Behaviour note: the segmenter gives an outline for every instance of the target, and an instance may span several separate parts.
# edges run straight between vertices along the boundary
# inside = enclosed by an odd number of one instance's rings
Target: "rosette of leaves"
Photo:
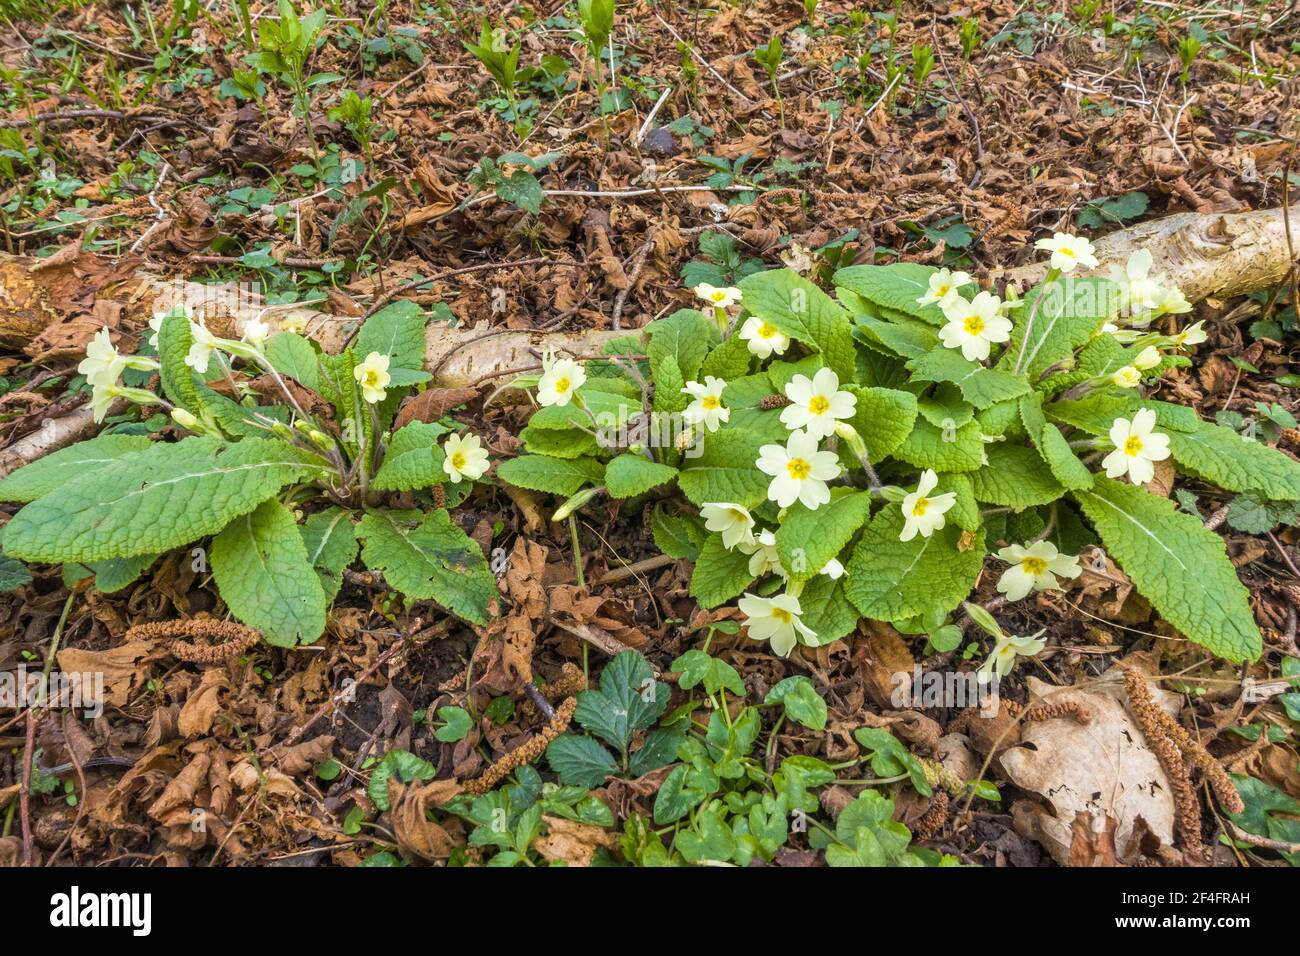
[[[650,526],[661,552],[695,563],[690,592],[703,607],[717,607],[748,591],[766,595],[785,587],[798,593],[804,622],[823,644],[850,634],[862,618],[891,623],[904,632],[939,635],[973,587],[989,554],[1003,545],[1045,535],[1065,554],[1099,542],[1161,615],[1188,638],[1233,663],[1260,655],[1261,635],[1222,539],[1158,493],[1106,477],[1097,464],[1113,421],[1149,407],[1169,439],[1173,466],[1185,477],[1268,504],[1269,514],[1288,516],[1300,498],[1300,465],[1262,440],[1201,419],[1192,408],[1147,398],[1108,381],[1159,334],[1124,344],[1101,329],[1117,312],[1118,289],[1108,279],[1082,278],[1032,288],[1011,307],[1012,339],[987,365],[970,361],[938,340],[944,317],[937,305],[918,306],[935,268],[917,264],[851,266],[834,272],[832,294],[788,269],[760,272],[741,279],[742,311],[723,336],[712,318],[689,308],[649,324],[640,336],[610,343],[605,361],[593,362],[575,403],[536,411],[522,434],[525,454],[500,466],[499,476],[521,487],[571,498],[574,507],[602,493],[639,511],[652,504]],[[862,439],[872,471],[841,442],[842,476],[832,483],[832,502],[812,511],[797,503],[781,512],[766,496],[769,479],[754,466],[764,443],[784,444],[789,434],[779,417],[785,387],[797,373],[810,376],[826,366],[858,400],[850,423]],[[774,533],[784,576],[753,579],[748,555],[705,530],[697,509],[708,502],[739,503]],[[688,400],[681,387],[709,376],[723,378],[729,420],[683,449],[663,439]],[[926,468],[939,474],[938,491],[957,494],[944,529],[900,542],[903,517],[897,501]],[[754,315],[792,339],[785,354],[759,361],[735,332]],[[834,557],[848,570],[838,581],[818,572]],[[1147,380],[1189,359],[1168,353]]]
[[[193,434],[174,442],[109,431],[28,464],[0,482],[0,500],[26,503],[4,530],[4,555],[29,562],[86,566],[104,593],[119,591],[140,577],[164,552],[201,545],[218,588],[232,614],[280,647],[312,642],[320,636],[345,572],[358,558],[409,600],[432,600],[471,623],[484,624],[497,587],[479,546],[456,525],[446,507],[434,507],[429,489],[446,481],[438,441],[451,427],[414,421],[392,434],[387,430],[403,397],[430,379],[423,366],[424,317],[414,303],[396,302],[367,319],[351,348],[338,355],[324,355],[310,339],[283,331],[267,340],[260,359],[236,374],[214,353],[203,376],[184,363],[192,344],[189,321],[178,313],[164,319],[159,334],[160,388],[168,403],[194,418]],[[391,380],[384,400],[372,406],[363,400],[352,370],[372,351],[388,356]],[[413,492],[419,506],[400,510],[385,507],[386,492]],[[453,504],[469,492],[470,482],[447,486],[446,503]],[[272,391],[251,389],[250,378],[273,379]],[[212,386],[228,376],[233,399]]]

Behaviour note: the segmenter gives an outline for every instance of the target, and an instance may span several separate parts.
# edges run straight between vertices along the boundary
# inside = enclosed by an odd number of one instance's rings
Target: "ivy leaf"
[[[152,443],[148,437],[111,434],[102,434],[97,437],[53,452],[18,469],[0,481],[0,501],[31,502],[75,480],[114,463],[127,456],[148,449]]]
[[[787,718],[793,720],[814,731],[820,731],[825,728],[827,717],[827,705],[817,692],[811,680],[804,676],[798,675],[786,678],[770,689],[763,701],[764,705],[781,704]]]
[[[835,371],[842,383],[852,381],[855,365],[855,352],[848,313],[816,285],[789,269],[766,271],[743,279],[738,285],[743,294],[743,304],[749,312],[779,329],[782,333],[819,351],[827,365]]]
[[[602,785],[616,766],[615,758],[597,741],[586,735],[565,734],[552,741],[546,751],[547,762],[565,785],[593,788]]]
[[[1271,531],[1279,524],[1295,525],[1300,522],[1300,503],[1293,501],[1278,502],[1268,501],[1248,492],[1237,496],[1231,501],[1226,519],[1229,526],[1235,530],[1250,534],[1261,535]]]
[[[451,430],[442,424],[413,421],[396,431],[391,437],[380,468],[373,478],[372,486],[379,491],[409,491],[444,483],[448,477],[443,468],[445,454],[437,442]]]
[[[1191,640],[1234,663],[1258,659],[1263,642],[1249,605],[1248,593],[1239,580],[1221,539],[1193,516],[1177,511],[1172,503],[1140,488],[1098,475],[1092,489],[1073,492],[1109,552],[1141,592],[1170,623]]]
[[[670,666],[672,671],[679,673],[678,684],[683,689],[689,689],[701,684],[707,694],[713,694],[723,687],[739,697],[745,696],[746,690],[741,676],[732,665],[701,650],[693,649],[687,651],[674,660]]]
[[[463,708],[455,706],[445,706],[439,708],[437,712],[438,718],[445,723],[435,731],[435,736],[439,741],[452,743],[463,740],[473,726],[473,717]]]
[[[831,502],[812,511],[798,502],[789,509],[775,536],[777,549],[784,567],[788,569],[792,580],[803,581],[820,573],[822,568],[843,549],[871,513],[871,493],[863,491],[835,496]]]
[[[567,497],[585,485],[598,485],[604,480],[604,467],[597,460],[590,458],[580,458],[569,460],[540,455],[525,455],[502,462],[498,467],[497,476],[513,485],[531,490],[551,493]]]
[[[468,621],[482,625],[487,624],[489,606],[497,597],[496,583],[478,544],[453,523],[445,508],[423,513],[416,511],[368,510],[361,520],[356,532],[365,540],[361,556],[368,567],[381,571],[390,584],[409,599],[432,599]]]
[[[749,509],[766,500],[769,478],[755,467],[761,446],[766,443],[761,435],[742,429],[724,428],[705,437],[702,451],[697,457],[685,459],[678,477],[679,488],[696,506],[711,502],[735,502]]]
[[[720,534],[711,534],[706,540],[695,563],[688,592],[704,608],[713,608],[725,603],[742,593],[755,579],[749,571],[749,556],[738,550],[729,551],[723,546]]]
[[[11,556],[42,562],[92,561],[150,553],[161,553],[222,529],[234,518],[249,512],[289,483],[305,476],[321,464],[314,457],[279,440],[245,439],[231,446],[209,437],[190,437],[176,443],[158,443],[69,482],[58,491],[24,507],[8,524],[5,531],[5,549]]]
[[[882,621],[899,621],[920,615],[945,613],[956,607],[969,593],[983,565],[984,553],[984,533],[982,528],[963,552],[957,545],[964,532],[952,522],[927,538],[918,535],[906,543],[898,540],[904,524],[902,508],[891,504],[884,508],[870,523],[861,538],[848,565],[845,594],[863,616]]]
[[[250,513],[236,518],[213,539],[211,550],[212,571],[221,594],[233,614],[244,623],[260,630],[269,644],[285,647],[315,641],[323,632],[326,621],[326,599],[292,514],[276,500],[269,500]]]
[[[388,792],[388,780],[394,776],[400,783],[410,783],[416,780],[432,780],[436,775],[436,768],[427,761],[405,750],[390,750],[373,769],[367,785],[367,794],[376,808],[382,812],[391,809]]]
[[[879,776],[895,776],[903,772],[907,772],[914,787],[924,796],[932,796],[932,790],[922,765],[890,731],[879,728],[863,727],[854,731],[854,739],[870,753],[872,771]]]
[[[615,458],[607,465],[604,479],[611,498],[622,499],[635,497],[674,479],[678,473],[677,469],[665,464],[653,462],[641,455],[625,453]]]

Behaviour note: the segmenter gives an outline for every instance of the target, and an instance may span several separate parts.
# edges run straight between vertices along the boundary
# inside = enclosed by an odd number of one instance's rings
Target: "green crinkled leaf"
[[[392,303],[366,319],[357,335],[354,347],[355,353],[363,359],[373,351],[389,357],[392,366],[409,369],[422,369],[425,351],[424,316],[419,306],[410,300],[400,300]]]
[[[1259,658],[1263,642],[1249,606],[1249,597],[1227,555],[1222,539],[1205,528],[1198,518],[1176,510],[1171,502],[1139,488],[1098,475],[1091,490],[1073,492],[1085,513],[1098,532],[1108,552],[1165,619],[1188,638],[1235,663]]]
[[[845,593],[846,580],[843,576],[836,581],[826,575],[820,575],[808,581],[799,596],[802,623],[813,631],[818,645],[828,644],[851,633],[858,623],[859,617]]]
[[[861,537],[847,568],[846,596],[864,617],[886,621],[897,621],[923,614],[945,613],[956,607],[970,592],[983,565],[984,555],[984,533],[981,528],[965,551],[957,549],[963,532],[953,521],[927,538],[918,535],[908,542],[898,540],[905,521],[901,507],[890,503],[873,519]],[[941,484],[934,493],[947,491]]]
[[[684,459],[678,476],[679,488],[696,506],[712,502],[732,502],[750,508],[766,500],[770,478],[755,467],[761,446],[766,443],[762,436],[743,429],[725,428],[704,437],[702,452],[697,457]]]
[[[10,593],[32,582],[32,575],[23,563],[6,555],[0,554],[0,593]]]
[[[665,464],[650,461],[643,456],[625,452],[615,458],[606,466],[605,483],[611,498],[622,499],[635,497],[674,479],[678,473],[676,468]]]
[[[445,482],[449,479],[443,468],[445,455],[438,441],[451,430],[441,424],[413,421],[392,434],[380,470],[374,476],[372,487],[381,491],[409,491]]]
[[[192,342],[188,321],[179,315],[168,315],[162,322],[158,335],[158,352],[160,367],[160,380],[163,393],[172,403],[197,415],[202,411],[202,403],[199,397],[197,380],[194,371],[184,363]]]
[[[752,357],[748,350],[748,343],[737,334],[733,334],[730,338],[713,348],[705,358],[699,370],[701,382],[705,376],[713,376],[729,381],[745,374],[749,367]]]
[[[517,486],[531,490],[551,493],[567,497],[585,485],[598,485],[604,480],[604,466],[593,458],[562,459],[539,455],[524,455],[501,463],[498,467],[497,474],[499,478]]]
[[[982,466],[985,446],[978,421],[973,420],[958,428],[940,428],[923,418],[917,418],[914,427],[905,440],[892,452],[893,456],[920,468],[931,468],[937,471],[951,471],[955,472],[974,471]]]
[[[606,748],[592,738],[584,735],[567,734],[554,739],[546,749],[547,762],[565,785],[589,788],[600,786],[615,769],[616,761]]]
[[[478,544],[454,523],[445,508],[428,512],[379,510],[366,511],[356,531],[364,541],[362,557],[366,565],[383,573],[388,583],[408,598],[421,600],[432,599],[466,620],[481,625],[487,624],[489,607],[498,595],[496,583]]]
[[[981,518],[972,480],[973,473],[959,473],[939,473],[938,478],[941,486],[955,493],[956,497],[953,506],[946,515],[947,519],[954,522],[963,530],[976,531],[980,527]]]
[[[265,346],[265,353],[268,360],[275,369],[283,375],[293,379],[310,389],[317,390],[319,385],[319,364],[318,353],[306,337],[291,332],[280,332],[269,339]]]
[[[708,535],[703,523],[698,517],[691,515],[669,515],[664,509],[663,505],[657,505],[652,512],[651,521],[652,531],[656,547],[665,554],[677,559],[697,560],[701,548]]]
[[[307,453],[277,440],[245,439],[231,446],[209,437],[190,437],[176,443],[158,443],[66,484],[58,491],[24,507],[6,527],[5,550],[14,556],[43,562],[92,561],[166,551],[218,531],[236,517],[249,512],[289,483],[301,479],[323,464]]]
[[[893,453],[907,438],[915,424],[918,413],[917,399],[911,393],[888,388],[847,386],[846,390],[857,396],[855,414],[849,421],[863,439],[873,463],[877,463]]]
[[[949,383],[940,383],[934,387],[930,395],[918,398],[918,411],[930,424],[942,429],[946,427],[961,428],[976,418],[976,409],[962,398],[958,389]]]
[[[763,702],[766,706],[781,704],[787,717],[814,731],[821,731],[826,727],[827,713],[826,703],[817,693],[811,679],[801,675],[796,675],[782,680],[769,690]]]
[[[740,595],[755,579],[748,569],[749,556],[738,550],[729,551],[723,546],[720,534],[711,534],[705,541],[694,567],[688,592],[704,608],[717,607]]]
[[[935,267],[912,263],[897,263],[888,265],[856,265],[837,270],[832,277],[832,283],[879,305],[920,318],[933,325],[942,325],[945,320],[942,312],[935,303],[924,306],[917,305],[917,299],[928,293],[930,277],[939,270]],[[968,286],[964,291],[969,294],[976,290],[976,286]]]
[[[308,559],[303,540],[291,512],[276,500],[264,501],[254,512],[236,518],[212,540],[211,566],[220,594],[237,619],[261,631],[268,643],[285,647],[314,642],[323,632],[326,621],[326,599],[319,578]]]
[[[331,507],[308,517],[300,529],[308,561],[315,569],[321,581],[327,604],[332,603],[342,584],[343,572],[356,558],[359,546],[350,512],[338,507]]]
[[[95,589],[104,594],[111,594],[121,590],[136,581],[158,558],[159,554],[145,554],[131,557],[108,559],[103,561],[93,562],[87,566],[95,573]]]
[[[18,469],[0,481],[0,501],[30,502],[117,461],[124,457],[147,449],[152,443],[148,437],[110,434],[102,434],[97,437],[53,452]]]
[[[1064,495],[1066,489],[1057,482],[1047,464],[1035,451],[1022,445],[1000,442],[987,446],[988,464],[970,475],[975,496],[978,501],[1017,509],[1051,503]]]
[[[1169,431],[1169,445],[1172,456],[1182,468],[1227,490],[1242,492],[1255,492],[1266,498],[1277,500],[1300,500],[1300,464],[1280,451],[1217,424],[1201,421],[1194,432]]]
[[[654,321],[645,326],[643,331],[649,341],[646,351],[652,370],[657,368],[660,362],[666,359],[674,360],[682,376],[689,381],[696,380],[705,357],[718,341],[718,329],[716,324],[696,309],[681,309],[671,315]]]
[[[1143,408],[1149,408],[1156,413],[1158,430],[1195,431],[1201,425],[1194,409],[1174,404],[1142,398],[1131,390],[1113,389],[1100,389],[1078,400],[1060,400],[1044,405],[1043,410],[1047,418],[1075,427],[1095,436],[1107,436],[1116,418],[1123,417],[1132,420],[1134,413]]]
[[[586,456],[594,456],[601,450],[595,435],[576,429],[561,429],[551,430],[526,427],[518,434],[527,452],[557,458],[571,459]]]
[[[1025,428],[1055,479],[1063,486],[1070,489],[1086,489],[1092,486],[1093,476],[1071,449],[1068,441],[1057,426],[1047,421],[1042,409],[1040,395],[1029,395],[1019,402],[1019,412]]]
[[[658,413],[679,412],[685,409],[690,403],[690,396],[682,391],[686,383],[686,378],[672,355],[660,357],[658,362],[651,367],[655,386],[653,401],[653,410]]]
[[[904,358],[918,358],[940,347],[938,337],[933,328],[919,321],[895,321],[859,316],[855,320],[855,336],[867,346]]]
[[[641,412],[641,402],[626,395],[599,389],[595,380],[589,380],[588,384],[578,390],[586,407],[586,412],[572,401],[563,406],[555,405],[540,408],[529,420],[528,427],[538,429],[566,429],[579,428],[592,429],[592,416],[603,430],[625,425],[630,417]]]
[[[770,323],[786,335],[818,350],[828,366],[836,372],[842,382],[851,382],[856,362],[849,314],[813,283],[788,269],[761,272],[743,279],[739,284],[743,294],[743,304],[748,312]]]
[[[867,492],[853,492],[833,497],[831,502],[811,511],[797,502],[789,508],[775,538],[783,566],[789,569],[791,580],[802,581],[817,575],[830,560],[836,557],[870,515],[871,494]]]
[[[1018,398],[1031,390],[1027,379],[1001,370],[987,368],[977,363],[966,360],[957,350],[944,348],[933,350],[908,362],[907,367],[913,372],[913,378],[919,381],[948,382],[954,384],[961,392],[964,399],[979,409],[987,408],[997,403]]]
[[[1115,311],[1117,304],[1117,287],[1107,279],[1070,277],[1054,283],[1045,291],[1041,284],[1031,289],[1022,302],[1013,312],[1013,327],[1007,351],[998,365],[1008,371],[1014,369],[1021,354],[1028,317],[1036,301],[1042,297],[1042,305],[1037,308],[1020,363],[1020,371],[1034,381],[1053,365],[1071,357],[1074,349],[1085,345]]]

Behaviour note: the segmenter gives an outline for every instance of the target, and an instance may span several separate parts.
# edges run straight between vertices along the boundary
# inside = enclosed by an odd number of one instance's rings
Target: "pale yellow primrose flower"
[[[1021,600],[1031,592],[1059,588],[1058,576],[1073,579],[1081,574],[1078,556],[1061,555],[1055,545],[1049,541],[1038,541],[1026,547],[1013,545],[1000,549],[996,556],[1011,565],[1000,577],[996,589],[1012,602]]]
[[[916,300],[918,305],[937,304],[942,307],[950,304],[958,298],[958,289],[974,282],[973,276],[961,271],[953,272],[945,268],[930,275],[927,292]]]
[[[1155,410],[1144,408],[1135,413],[1132,421],[1122,417],[1116,419],[1110,430],[1110,439],[1116,448],[1102,460],[1102,464],[1108,477],[1115,479],[1126,474],[1135,485],[1144,485],[1154,478],[1154,463],[1169,458],[1168,435],[1153,431],[1156,420]]]
[[[1119,288],[1121,310],[1138,314],[1149,313],[1158,307],[1164,293],[1156,278],[1150,275],[1153,258],[1149,250],[1139,249],[1130,254],[1125,267],[1110,266],[1110,278]]]
[[[219,347],[219,339],[210,332],[203,324],[190,321],[191,345],[184,362],[201,375],[207,373],[212,351]]]
[[[109,408],[115,399],[121,394],[121,390],[115,381],[101,381],[92,382],[92,397],[91,406],[93,413],[93,421],[97,424],[103,421]]]
[[[270,335],[270,327],[259,319],[255,318],[245,322],[242,340],[260,349]]]
[[[852,418],[856,410],[856,396],[848,391],[839,391],[839,380],[835,372],[828,368],[822,368],[811,378],[797,373],[785,387],[785,395],[793,403],[781,410],[780,419],[790,430],[806,429],[810,435],[818,439],[828,437],[835,432],[836,420]]]
[[[1036,636],[1018,637],[1002,634],[995,639],[995,648],[977,671],[984,680],[994,671],[1000,679],[1010,673],[1018,656],[1032,656],[1042,651],[1046,644],[1046,640]]]
[[[470,433],[463,437],[452,433],[443,443],[444,458],[443,469],[453,484],[458,484],[462,479],[477,480],[486,472],[489,466],[489,459],[486,450],[481,447],[480,440],[477,435]]]
[[[1185,297],[1180,288],[1174,285],[1161,284],[1162,293],[1156,311],[1161,314],[1182,314],[1192,311],[1192,305]],[[1163,282],[1164,276],[1158,278]]]
[[[716,287],[706,283],[699,283],[693,290],[698,297],[713,307],[726,309],[740,302],[742,298],[742,293],[740,289],[733,287]]]
[[[992,343],[1003,343],[1009,340],[1013,323],[1000,313],[1000,300],[990,293],[981,290],[972,301],[958,297],[941,308],[949,322],[940,329],[939,337],[946,348],[961,348],[963,357],[970,361],[984,361],[989,357]]]
[[[1094,253],[1094,248],[1090,241],[1084,238],[1057,231],[1051,239],[1040,239],[1035,242],[1035,249],[1051,253],[1050,267],[1066,274],[1081,266],[1087,269],[1097,268],[1099,262]]]
[[[1111,381],[1113,385],[1123,388],[1135,388],[1141,383],[1141,372],[1135,366],[1129,365],[1119,369],[1111,375]]]
[[[1159,365],[1162,357],[1158,349],[1154,346],[1148,346],[1140,352],[1133,362],[1133,366],[1140,371],[1146,371]]]
[[[738,607],[745,616],[745,627],[750,638],[759,641],[769,641],[774,652],[785,658],[798,643],[815,645],[817,634],[800,621],[801,607],[797,596],[786,593],[770,598],[763,598],[747,592],[738,603]]]
[[[751,544],[741,546],[741,550],[751,553],[748,569],[751,576],[755,578],[761,577],[769,573],[774,573],[786,578],[786,572],[781,562],[774,535],[771,530],[764,530],[753,539]]]
[[[753,529],[755,524],[754,519],[748,510],[739,504],[728,502],[715,502],[702,505],[699,513],[705,520],[705,527],[709,531],[721,534],[723,546],[730,551],[738,546],[743,549],[754,541]]]
[[[373,405],[385,399],[385,390],[392,379],[388,371],[390,361],[389,356],[376,352],[370,352],[362,363],[355,367],[354,376],[361,387],[364,400]]]
[[[918,533],[927,538],[945,526],[944,514],[955,505],[956,493],[952,492],[929,496],[938,483],[936,471],[927,468],[920,477],[917,490],[905,496],[900,506],[906,521],[898,539],[904,542],[912,540]]]
[[[586,373],[580,365],[571,359],[556,359],[554,352],[550,351],[543,354],[543,373],[538,383],[537,400],[543,406],[559,405],[567,406],[576,392],[586,381]]]
[[[798,500],[811,511],[829,502],[831,495],[826,482],[839,476],[841,470],[836,453],[818,450],[818,439],[803,430],[790,433],[785,447],[775,444],[762,445],[756,467],[761,471],[773,477],[768,488],[768,498],[782,508],[788,507]]]
[[[1204,320],[1199,320],[1173,336],[1172,341],[1176,348],[1184,348],[1204,343],[1208,337],[1204,329]]]
[[[693,396],[695,400],[681,413],[687,424],[696,425],[703,424],[708,432],[714,432],[729,420],[730,410],[722,404],[721,396],[727,384],[725,380],[712,376],[706,376],[703,384],[694,381],[686,383],[680,392]]]
[[[121,373],[127,366],[126,360],[116,349],[111,342],[110,331],[107,327],[103,327],[93,337],[86,347],[86,358],[81,361],[77,369],[93,386],[100,383],[107,385],[116,383]]]
[[[754,315],[746,321],[740,331],[740,337],[747,342],[748,351],[761,359],[765,359],[774,354],[782,356],[789,346],[791,340],[770,324]]]

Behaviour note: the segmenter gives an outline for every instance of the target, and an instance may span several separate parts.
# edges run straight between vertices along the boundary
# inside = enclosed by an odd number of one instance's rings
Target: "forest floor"
[[[911,261],[985,271],[1026,261],[1033,239],[1058,229],[1095,236],[1165,214],[1275,208],[1299,188],[1300,10],[1285,3],[902,2],[894,7],[839,2],[619,3],[609,60],[598,71],[581,38],[576,3],[490,4],[324,1],[328,22],[299,93],[248,63],[275,3],[241,3],[0,0],[0,254],[44,257],[62,276],[61,321],[39,331],[0,325],[0,448],[87,403],[90,388],[74,369],[97,328],[128,344],[147,334],[142,317],[103,291],[137,271],[204,282],[247,281],[273,302],[306,301],[340,316],[359,316],[395,294],[458,326],[528,330],[636,329],[691,302],[697,281],[728,285],[763,265]],[[308,865],[480,860],[485,847],[465,844],[477,821],[441,814],[396,786],[389,810],[375,805],[372,774],[390,751],[427,761],[437,782],[470,781],[545,723],[480,633],[427,603],[406,607],[372,577],[349,576],[317,644],[288,651],[264,646],[207,668],[179,661],[148,642],[123,642],[134,623],[225,613],[203,562],[177,551],[124,591],[105,596],[75,567],[16,572],[0,599],[0,669],[59,667],[108,675],[103,715],[0,709],[0,863]],[[457,519],[494,559],[508,559],[507,594],[550,602],[533,626],[532,674],[552,682],[576,662],[596,677],[612,646],[639,649],[661,677],[704,635],[758,697],[790,675],[811,677],[830,714],[821,732],[790,723],[773,733],[768,759],[802,753],[835,762],[859,756],[854,727],[881,726],[931,756],[961,727],[958,709],[894,707],[889,677],[921,660],[924,642],[883,628],[780,659],[689,599],[685,563],[661,561],[643,521],[611,505],[583,510],[575,541],[534,495],[495,486],[457,510]],[[1196,792],[1198,820],[1216,865],[1295,865],[1300,831],[1299,695],[1290,685],[1247,702],[1241,684],[1299,674],[1300,540],[1296,513],[1264,515],[1193,485],[1166,490],[1224,537],[1265,637],[1266,656],[1245,670],[1214,659],[1161,623],[1113,564],[1090,568],[1071,588],[1008,608],[1002,624],[1024,635],[1045,629],[1047,651],[1002,683],[1003,697],[1027,700],[1026,676],[1057,686],[1092,682],[1119,663],[1162,674],[1170,705],[1217,761],[1262,786],[1255,841],[1229,845],[1206,786]],[[1293,293],[1287,286],[1195,307],[1210,334],[1193,367],[1168,374],[1157,393],[1238,428],[1252,424],[1282,451],[1299,456],[1300,344]],[[1009,783],[985,757],[1008,743],[969,728],[959,760],[1000,787],[1001,800],[955,798],[947,809],[896,786],[897,814],[921,844],[979,865],[1052,866],[1031,819],[1045,798]],[[627,821],[650,815],[663,770],[596,789],[614,820],[552,827],[532,860],[609,861],[628,856]],[[482,382],[443,409],[482,435],[495,458],[515,452],[526,409],[481,402],[499,382]],[[521,41],[517,87],[507,96],[471,51],[483,15]],[[444,742],[434,717],[442,707],[465,707],[476,719],[464,737]],[[794,832],[773,863],[819,866],[821,857]],[[136,408],[108,424],[157,435],[170,423]],[[1114,860],[1104,840],[1082,840],[1072,863]],[[39,767],[74,766],[25,780],[22,757],[34,740]],[[819,793],[832,814],[858,791],[840,783]],[[770,74],[753,54],[776,36],[783,46]],[[926,668],[963,660],[961,649],[924,659]],[[987,576],[972,601],[997,597]],[[25,789],[31,832],[16,814]]]

